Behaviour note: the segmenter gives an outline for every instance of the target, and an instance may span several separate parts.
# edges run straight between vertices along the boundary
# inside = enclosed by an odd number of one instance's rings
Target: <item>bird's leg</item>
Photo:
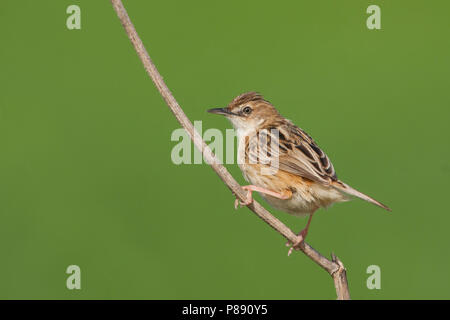
[[[292,195],[292,192],[279,193],[260,187],[253,185],[248,185],[246,186],[242,186],[243,189],[248,191],[247,196],[247,198],[245,202],[240,202],[237,198],[235,201],[235,208],[237,209],[238,205],[240,204],[246,206],[250,205],[253,201],[252,192],[254,191],[266,194],[276,198],[283,199],[283,200],[290,199]]]
[[[304,229],[300,231],[297,235],[299,236],[298,239],[291,247],[288,252],[288,256],[290,256],[290,255],[294,249],[298,250],[300,245],[305,239],[307,235],[308,231],[312,218],[313,215],[315,211],[310,214],[307,224]],[[285,244],[288,246],[290,246],[291,245],[290,241]]]

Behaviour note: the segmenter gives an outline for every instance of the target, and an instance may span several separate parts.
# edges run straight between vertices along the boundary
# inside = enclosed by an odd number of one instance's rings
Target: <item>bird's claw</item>
[[[243,189],[246,190],[247,190],[247,198],[245,202],[240,201],[237,197],[235,200],[234,205],[235,209],[238,209],[239,204],[242,208],[242,206],[247,206],[253,203],[252,191],[247,189],[244,185]]]
[[[296,250],[300,250],[300,247],[302,243],[306,237],[307,233],[307,229],[303,229],[298,235],[297,240],[293,245],[289,240],[286,244],[287,247],[291,246],[291,247],[288,252],[288,256],[290,256],[294,249]]]

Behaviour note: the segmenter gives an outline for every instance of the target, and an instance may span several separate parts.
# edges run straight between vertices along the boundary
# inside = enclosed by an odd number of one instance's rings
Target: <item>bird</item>
[[[231,123],[236,133],[238,144],[237,161],[245,179],[251,184],[241,187],[247,191],[247,199],[243,203],[236,199],[235,206],[249,206],[253,201],[252,192],[258,192],[270,206],[278,210],[300,217],[309,217],[305,227],[297,234],[298,240],[294,243],[286,243],[290,247],[288,255],[294,250],[298,250],[307,235],[313,215],[318,209],[330,207],[334,203],[344,202],[356,197],[371,203],[391,212],[389,207],[369,196],[355,189],[338,179],[335,169],[329,158],[313,139],[302,129],[298,127],[291,121],[283,117],[272,104],[259,93],[251,91],[236,96],[225,108],[215,108],[206,110],[211,113],[225,116]]]

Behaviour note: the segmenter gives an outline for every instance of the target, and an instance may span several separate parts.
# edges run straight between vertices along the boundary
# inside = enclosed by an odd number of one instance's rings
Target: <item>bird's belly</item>
[[[293,193],[290,199],[281,199],[262,193],[259,194],[274,208],[297,216],[304,216],[312,213],[322,207],[327,207],[336,202],[340,202],[348,200],[346,196],[334,188],[320,184],[286,172],[279,170],[273,175],[266,175],[260,174],[259,170],[249,167],[253,165],[245,165],[240,169],[243,169],[244,176],[250,183],[259,187],[283,194],[288,193]]]
[[[306,216],[313,212],[318,208],[317,204],[313,201],[308,201],[304,199],[304,198],[297,194],[293,194],[292,198],[287,200],[279,199],[262,194],[260,195],[274,208],[281,211],[297,216],[302,216],[300,217]]]

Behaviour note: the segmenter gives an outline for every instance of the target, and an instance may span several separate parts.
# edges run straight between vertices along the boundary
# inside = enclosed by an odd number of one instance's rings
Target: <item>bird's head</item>
[[[238,96],[232,100],[226,108],[217,108],[209,109],[208,112],[223,115],[230,120],[236,130],[255,130],[268,124],[278,121],[282,118],[276,109],[258,93],[254,92],[248,92]]]

